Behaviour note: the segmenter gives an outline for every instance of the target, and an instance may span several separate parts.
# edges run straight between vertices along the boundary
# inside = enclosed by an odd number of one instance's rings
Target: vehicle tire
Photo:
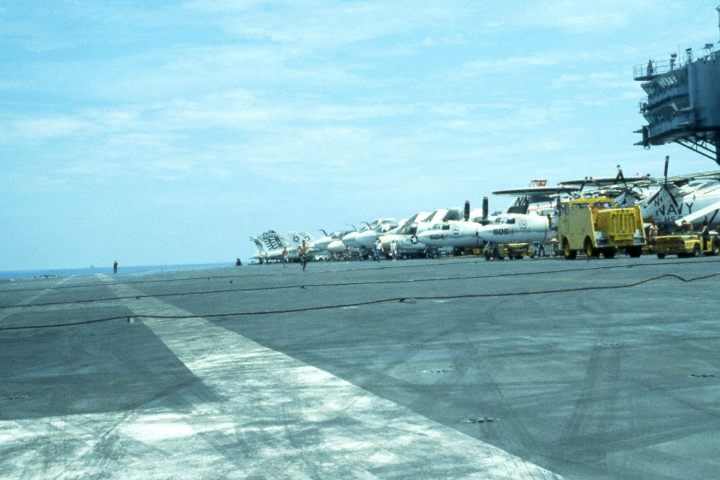
[[[701,251],[700,246],[696,244],[693,248],[692,253],[692,257],[697,257],[701,256]]]
[[[634,246],[632,247],[628,247],[626,250],[628,255],[632,258],[639,258],[642,254],[642,248],[640,247]]]
[[[585,255],[589,258],[597,258],[599,253],[597,249],[593,247],[592,242],[590,238],[586,238],[584,244],[584,249]]]
[[[615,257],[616,253],[616,249],[614,248],[607,248],[603,250],[603,257],[607,259],[612,259]]]
[[[717,239],[713,239],[711,245],[711,250],[709,253],[710,256],[717,256],[720,252],[720,243]]]
[[[523,259],[523,255],[516,255],[515,258],[517,260],[521,260]]]
[[[657,253],[657,258],[660,259],[664,259],[666,256],[666,254],[664,253]]]
[[[562,243],[563,247],[563,255],[566,260],[573,260],[577,257],[577,252],[574,250],[570,249],[569,243],[567,239],[565,238]]]

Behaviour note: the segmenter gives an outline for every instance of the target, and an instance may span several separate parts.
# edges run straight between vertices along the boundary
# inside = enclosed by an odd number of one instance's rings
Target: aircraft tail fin
[[[265,248],[263,244],[258,238],[254,237],[250,237],[250,239],[255,245],[257,249],[258,253],[263,253],[265,252]]]
[[[691,223],[696,223],[699,221],[708,221],[708,225],[712,225],[717,222],[718,216],[718,212],[720,209],[720,201],[719,201],[698,210],[675,221],[675,224],[679,226],[683,224],[683,222]]]

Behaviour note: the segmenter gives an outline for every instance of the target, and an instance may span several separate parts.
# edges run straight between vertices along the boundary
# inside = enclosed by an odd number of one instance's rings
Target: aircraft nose
[[[429,245],[435,245],[436,241],[433,237],[433,232],[429,231],[425,231],[427,232],[423,232],[416,234],[417,241],[424,244]]]

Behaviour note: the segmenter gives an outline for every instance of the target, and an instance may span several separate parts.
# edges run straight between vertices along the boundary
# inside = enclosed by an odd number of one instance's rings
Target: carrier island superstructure
[[[645,64],[636,66],[634,70],[634,79],[640,83],[648,98],[640,104],[640,111],[648,123],[636,132],[642,134],[642,140],[636,144],[648,147],[674,142],[681,145],[720,164],[720,47],[712,43],[706,43],[701,53],[694,52],[692,48],[687,48],[682,56],[674,53],[664,60],[651,59]],[[717,9],[720,29],[720,5]]]

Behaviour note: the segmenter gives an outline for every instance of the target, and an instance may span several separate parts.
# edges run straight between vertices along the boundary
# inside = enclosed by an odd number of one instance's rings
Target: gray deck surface
[[[298,265],[273,265],[141,276],[99,276],[3,283],[0,287],[0,416],[0,478],[362,478],[478,478],[697,479],[717,478],[720,466],[720,277],[688,283],[667,276],[634,287],[513,295],[517,293],[625,285],[670,273],[689,279],[720,272],[720,260],[661,260],[646,258],[591,261],[529,260],[510,262],[486,262],[474,259],[309,265],[304,274]],[[214,314],[303,309],[307,311],[210,317]],[[106,318],[115,320],[55,328],[11,329],[82,322]],[[478,294],[497,296],[429,299]],[[315,306],[347,305],[318,311]],[[387,298],[387,303],[362,304]],[[5,307],[46,303],[26,308]]]

